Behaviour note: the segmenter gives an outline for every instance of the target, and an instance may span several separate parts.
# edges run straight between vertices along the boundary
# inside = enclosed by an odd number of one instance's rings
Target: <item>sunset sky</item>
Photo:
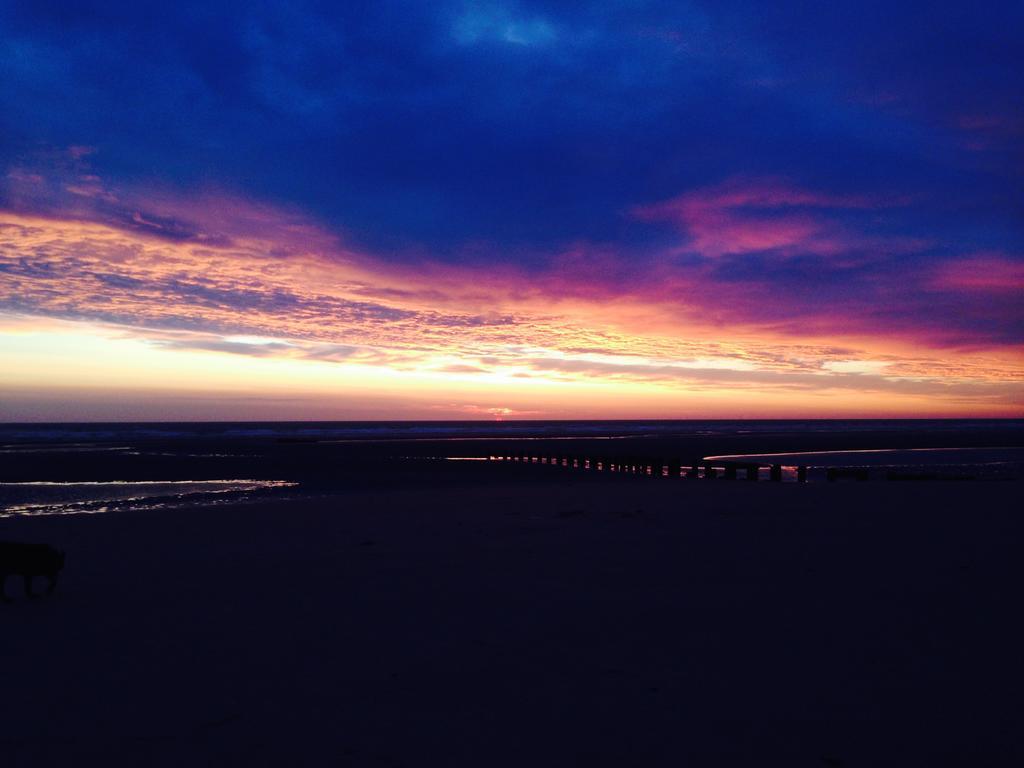
[[[0,13],[0,420],[909,417],[1024,416],[1024,4],[1006,3],[597,2],[337,3],[269,2],[79,3],[6,1]]]

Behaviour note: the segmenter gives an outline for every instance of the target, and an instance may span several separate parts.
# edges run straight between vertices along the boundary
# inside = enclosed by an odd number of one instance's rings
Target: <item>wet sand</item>
[[[1020,483],[708,484],[575,475],[524,466],[511,473],[468,461],[441,476],[415,472],[377,476],[312,498],[225,507],[0,521],[0,538],[46,541],[68,550],[68,566],[54,598],[28,602],[13,577],[6,589],[17,601],[0,608],[0,655],[4,660],[0,720],[0,764],[6,767],[63,765],[620,766],[626,765],[937,766],[1024,765],[1024,623],[1019,609],[1024,570]]]

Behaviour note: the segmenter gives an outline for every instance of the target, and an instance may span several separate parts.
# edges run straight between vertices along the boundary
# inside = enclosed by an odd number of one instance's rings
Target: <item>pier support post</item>
[[[724,472],[724,478],[728,480],[736,480],[737,476],[737,466],[730,464],[726,466]]]
[[[807,483],[807,466],[797,466],[797,483]]]
[[[713,480],[717,478],[717,469],[709,464],[704,464],[704,479],[709,480]]]
[[[781,482],[783,477],[782,472],[782,465],[777,464],[773,464],[770,469],[770,480],[774,482]]]
[[[760,466],[756,464],[749,464],[746,469],[747,474],[746,478],[748,482],[759,482],[759,476]]]

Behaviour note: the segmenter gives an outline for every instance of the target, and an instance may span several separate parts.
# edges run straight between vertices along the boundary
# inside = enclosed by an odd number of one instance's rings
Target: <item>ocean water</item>
[[[52,450],[57,446],[85,451],[128,449],[133,441],[175,440],[228,441],[259,439],[326,441],[366,441],[539,439],[652,438],[735,435],[886,432],[894,434],[911,431],[926,431],[932,433],[984,432],[1003,433],[1016,430],[1024,443],[1024,420],[981,419],[891,420],[683,420],[449,421],[291,422],[171,422],[51,424],[0,424],[0,451]]]
[[[23,424],[0,424],[0,515],[88,514],[215,503],[226,504],[304,490],[307,483],[322,490],[337,480],[336,468],[355,457],[373,455],[378,461],[456,459],[472,463],[497,453],[537,449],[538,456],[572,452],[580,445],[593,455],[687,456],[691,462],[710,457],[785,465],[784,479],[795,479],[795,466],[812,466],[812,482],[823,478],[826,467],[871,467],[905,474],[995,479],[1024,477],[1024,420],[639,420],[617,421],[260,422]]]
[[[974,447],[968,448],[870,449],[795,452],[760,454],[739,454],[708,456],[706,460],[729,460],[824,468],[831,467],[873,467],[986,465],[1024,462],[1024,447]]]
[[[764,465],[781,465],[786,479],[795,479],[795,467],[804,466],[809,470],[811,482],[826,477],[828,469],[863,469],[869,471],[869,476],[895,478],[974,479],[1015,479],[1024,476],[1024,447],[1001,447],[975,447],[902,449],[898,448],[739,454],[709,456],[704,458],[709,462],[721,461],[752,462]]]

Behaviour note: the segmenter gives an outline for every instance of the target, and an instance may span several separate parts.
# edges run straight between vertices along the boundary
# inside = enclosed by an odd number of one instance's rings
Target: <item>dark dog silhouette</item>
[[[32,580],[34,576],[46,576],[49,582],[46,594],[52,594],[57,584],[58,573],[63,569],[65,561],[65,553],[48,545],[40,544],[0,541],[0,600],[8,603],[9,599],[4,589],[7,577],[14,574],[22,576],[26,595],[31,598],[39,597],[32,590]]]

